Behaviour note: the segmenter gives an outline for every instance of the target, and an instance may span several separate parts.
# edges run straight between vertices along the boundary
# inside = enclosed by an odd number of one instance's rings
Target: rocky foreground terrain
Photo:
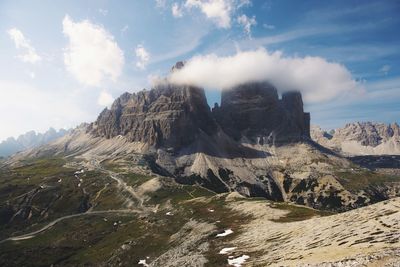
[[[328,148],[347,155],[400,155],[400,126],[396,123],[389,124],[366,122],[349,123],[345,127],[327,132],[317,126],[313,126],[311,130],[311,136],[314,141]]]
[[[126,93],[116,100],[110,109],[105,109],[94,123],[84,124],[51,143],[16,154],[2,161],[0,171],[0,265],[6,266],[271,266],[399,266],[400,168],[389,164],[398,162],[396,157],[386,161],[390,166],[371,160],[347,158],[310,140],[310,114],[304,112],[301,94],[297,92],[285,92],[280,99],[276,88],[266,82],[244,84],[223,92],[220,105],[208,108],[203,88],[175,85],[165,82],[150,90],[145,90],[134,94]]]

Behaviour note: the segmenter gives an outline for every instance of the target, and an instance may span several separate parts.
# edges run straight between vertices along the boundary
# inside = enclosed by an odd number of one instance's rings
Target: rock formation
[[[292,92],[284,93],[280,101],[277,91],[273,86],[265,82],[263,83],[251,83],[238,86],[222,93],[221,102],[221,107],[215,106],[213,110],[214,115],[224,131],[236,140],[246,138],[253,142],[261,144],[275,144],[301,141],[309,137],[309,122],[310,118],[309,113],[304,113],[302,98],[300,92]]]
[[[368,122],[347,123],[345,127],[337,129],[328,133],[315,126],[312,129],[311,134],[313,140],[326,147],[345,154],[356,155],[368,155],[391,154],[400,154],[400,129],[397,123],[388,124]]]
[[[121,135],[126,137],[129,141],[146,143],[157,148],[162,147],[168,149],[178,150],[192,143],[200,133],[205,133],[211,135],[216,132],[217,126],[206,101],[204,90],[196,87],[186,86],[160,85],[149,91],[142,91],[135,94],[125,93],[113,103],[111,109],[105,109],[99,116],[93,127],[92,132],[99,136],[109,138]]]
[[[144,91],[134,94],[125,93],[115,101],[110,109],[105,109],[100,115],[92,127],[91,132],[98,136],[110,138],[120,135],[124,136],[130,141],[144,142],[156,148],[162,147],[170,150],[177,151],[193,143],[201,133],[211,137],[221,131],[236,141],[245,141],[262,144],[277,144],[302,141],[309,138],[309,114],[303,112],[303,105],[301,94],[297,92],[289,92],[284,94],[280,100],[277,91],[273,86],[266,83],[251,83],[238,86],[222,93],[221,107],[215,106],[211,112],[207,104],[204,89],[190,86],[179,86],[168,84],[160,85],[149,91]]]

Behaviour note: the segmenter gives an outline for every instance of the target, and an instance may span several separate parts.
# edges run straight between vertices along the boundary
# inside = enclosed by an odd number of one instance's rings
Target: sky
[[[305,111],[311,112],[311,123],[326,129],[337,128],[354,121],[400,122],[400,1],[369,1],[205,0],[97,0],[64,1],[40,0],[0,0],[0,140],[32,130],[41,132],[50,128],[70,128],[96,119],[98,114],[122,93],[148,89],[164,77],[175,83],[191,83],[205,88],[209,104],[220,101],[220,91],[250,80],[269,80],[281,91],[298,90],[303,94]],[[170,68],[179,60],[187,61],[183,69],[171,74]]]

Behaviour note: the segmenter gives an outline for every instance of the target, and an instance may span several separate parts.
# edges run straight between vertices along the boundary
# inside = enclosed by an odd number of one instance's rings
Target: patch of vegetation
[[[277,219],[271,221],[283,223],[290,222],[301,221],[309,219],[316,216],[325,216],[332,215],[333,213],[325,211],[321,211],[305,207],[297,206],[292,204],[286,203],[273,203],[271,207],[274,208],[287,211],[289,212],[284,216]]]
[[[336,177],[337,175],[339,181],[347,190],[354,191],[358,190],[365,189],[371,186],[376,186],[383,185],[386,183],[400,182],[400,177],[396,176],[386,175],[367,170],[356,170],[354,171],[344,171],[336,172]]]
[[[167,185],[168,184],[161,186],[163,187],[158,190],[147,195],[151,198],[146,202],[149,204],[161,204],[169,201],[173,204],[177,204],[181,202],[199,197],[210,197],[216,195],[216,194],[202,187],[195,185],[192,186],[188,185],[173,184]]]
[[[87,171],[77,177],[73,173],[77,170],[63,167],[66,162],[63,158],[54,158],[51,157],[27,160],[20,166],[15,168],[1,169],[0,174],[0,213],[2,217],[0,221],[0,238],[4,238],[12,235],[16,235],[32,231],[41,227],[52,220],[67,215],[84,212],[91,207],[106,202],[105,208],[116,208],[116,204],[121,204],[118,200],[118,195],[114,187],[112,194],[108,195],[109,199],[104,199],[105,195],[101,194],[97,197],[97,192],[99,192],[109,180],[104,174],[94,171]]]
[[[123,179],[128,185],[133,186],[138,186],[154,178],[154,176],[150,176],[141,174],[133,173],[126,173],[128,174],[123,173],[125,174],[120,174]]]

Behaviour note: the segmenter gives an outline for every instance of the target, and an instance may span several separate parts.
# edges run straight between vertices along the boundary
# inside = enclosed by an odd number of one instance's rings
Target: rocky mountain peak
[[[254,143],[263,143],[276,144],[290,142],[297,142],[309,138],[309,113],[304,113],[302,98],[300,92],[287,92],[279,99],[277,89],[268,82],[254,82],[240,85],[222,92],[221,101],[221,106],[215,105],[211,112],[207,102],[204,89],[191,86],[180,86],[166,83],[160,84],[148,91],[144,90],[133,94],[125,93],[115,100],[110,110],[106,109],[100,114],[91,131],[96,135],[108,138],[120,135],[124,136],[130,141],[143,142],[155,147],[171,148],[175,151],[179,150],[197,140],[199,136],[205,134],[211,138],[218,132],[222,132],[236,141],[247,140]],[[171,71],[184,67],[184,62],[177,62]]]
[[[216,126],[207,103],[204,90],[200,88],[187,86],[160,85],[148,91],[144,90],[134,94],[125,94],[120,98],[115,101],[111,110],[104,110],[99,116],[92,131],[97,135],[109,138],[122,135],[132,141],[144,142],[152,146],[179,149],[195,140],[196,136],[202,132],[212,135],[216,130]]]
[[[283,94],[282,99],[279,99],[277,88],[266,82],[242,84],[222,93],[221,102],[221,107],[212,109],[218,122],[226,132],[238,140],[244,137],[253,141],[258,140],[258,142],[275,144],[284,142],[299,141],[309,137],[309,114],[303,112],[303,104],[300,92],[290,92]]]
[[[389,124],[370,122],[356,122],[347,124],[342,128],[337,129],[331,134],[323,131],[317,127],[313,127],[312,136],[315,141],[326,147],[350,154],[358,155],[359,154],[400,154],[400,133],[398,123],[393,123]]]

